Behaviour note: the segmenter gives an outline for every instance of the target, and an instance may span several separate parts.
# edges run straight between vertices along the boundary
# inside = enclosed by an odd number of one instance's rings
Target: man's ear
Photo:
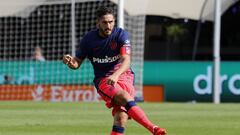
[[[96,27],[99,28],[99,21],[100,20],[96,19]]]

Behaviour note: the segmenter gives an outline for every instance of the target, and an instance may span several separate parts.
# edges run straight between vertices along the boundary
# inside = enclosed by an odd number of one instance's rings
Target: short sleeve
[[[129,37],[128,32],[127,32],[123,30],[120,35],[119,41],[121,45],[121,47],[124,46],[131,46]]]
[[[86,43],[85,38],[82,38],[82,39],[77,46],[76,53],[76,57],[79,58],[86,58],[87,56],[87,50],[86,45],[87,47]]]
[[[120,35],[119,41],[120,43],[121,49],[120,50],[120,54],[123,54],[121,55],[125,54],[129,54],[130,56],[131,52],[131,46],[129,37],[127,32],[123,30]]]

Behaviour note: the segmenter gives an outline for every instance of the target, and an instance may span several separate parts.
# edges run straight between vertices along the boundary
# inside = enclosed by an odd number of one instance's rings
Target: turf
[[[0,102],[0,135],[108,135],[111,129],[112,123],[111,110],[106,109],[103,102],[97,103],[78,103],[74,102],[70,103],[61,103],[39,102]],[[217,105],[204,103],[189,104],[191,103],[137,103],[142,107],[153,122],[167,129],[169,135],[240,135],[240,108],[239,104],[223,104]],[[125,135],[150,135],[150,133],[142,127],[132,120],[131,119],[128,123]]]

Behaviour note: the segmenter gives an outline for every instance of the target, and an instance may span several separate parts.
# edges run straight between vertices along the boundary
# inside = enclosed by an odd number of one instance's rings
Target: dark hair
[[[103,7],[99,7],[96,12],[96,14],[97,18],[101,18],[103,16],[108,14],[112,14],[114,17],[115,14],[113,9],[109,7],[105,7],[101,6]]]

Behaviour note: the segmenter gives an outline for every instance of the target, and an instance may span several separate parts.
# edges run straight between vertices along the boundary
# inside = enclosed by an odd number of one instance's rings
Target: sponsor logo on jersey
[[[105,58],[97,58],[93,57],[92,61],[95,63],[111,63],[116,61],[120,59],[120,55],[115,56],[111,57],[105,56]]]

